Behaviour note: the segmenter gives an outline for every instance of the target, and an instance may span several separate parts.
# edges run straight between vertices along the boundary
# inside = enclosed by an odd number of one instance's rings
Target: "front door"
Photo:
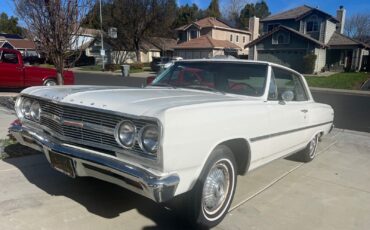
[[[270,141],[271,157],[276,158],[280,157],[298,149],[307,141],[308,135],[306,127],[308,126],[308,109],[307,105],[308,97],[307,93],[304,89],[304,86],[300,78],[300,76],[292,72],[282,68],[272,67],[271,81],[268,100],[269,117],[270,125]]]
[[[0,88],[3,87],[7,87],[5,88],[11,87],[15,88],[24,86],[23,85],[23,67],[20,63],[18,59],[18,55],[14,52],[5,50],[1,50],[3,51],[0,51]]]

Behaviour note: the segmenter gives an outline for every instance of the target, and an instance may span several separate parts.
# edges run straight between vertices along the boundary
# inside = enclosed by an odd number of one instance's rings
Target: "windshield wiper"
[[[209,91],[216,92],[224,94],[226,93],[224,92],[211,87],[204,85],[187,85],[185,86],[180,86],[183,88],[196,89],[205,90]]]

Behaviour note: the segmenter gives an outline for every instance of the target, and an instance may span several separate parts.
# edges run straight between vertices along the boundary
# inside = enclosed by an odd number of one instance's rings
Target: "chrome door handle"
[[[301,112],[306,113],[309,111],[306,109],[302,109]]]

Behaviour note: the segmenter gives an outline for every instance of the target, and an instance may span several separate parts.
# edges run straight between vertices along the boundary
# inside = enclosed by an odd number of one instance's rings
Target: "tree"
[[[166,35],[171,33],[171,26],[174,22],[176,10],[176,0],[112,0],[112,10],[110,15],[104,15],[111,19],[107,19],[107,25],[116,27],[118,31],[118,37],[117,42],[119,42],[128,49],[134,50],[136,54],[137,62],[141,62],[140,46],[143,41],[148,41],[153,37]]]
[[[366,12],[362,13],[358,13],[354,14],[348,18],[345,24],[345,34],[362,42],[369,42],[370,34],[370,13]]]
[[[190,7],[188,4],[185,5],[178,8],[177,9],[176,15],[177,15],[172,27],[175,28],[188,24],[202,18],[203,14],[203,11],[199,9],[197,5],[196,4],[192,4]]]
[[[81,22],[82,19],[91,8],[91,0],[14,0],[16,11],[20,18],[22,18],[27,27],[30,38],[38,41],[37,49],[42,53],[45,53],[50,60],[52,60],[56,68],[58,84],[63,85],[63,72],[66,59],[73,57],[75,53],[71,51],[80,43],[79,38],[79,34]]]
[[[257,2],[254,5],[253,3],[247,4],[245,6],[242,10],[240,14],[240,23],[242,28],[250,27],[249,26],[249,18],[255,16],[261,19],[265,18],[271,14],[271,13],[267,4],[264,0],[261,1]]]
[[[265,0],[261,0],[263,1],[256,2],[254,8],[255,6],[255,13],[254,17],[255,16],[262,19],[265,18],[271,14],[271,11],[270,13],[269,8]]]
[[[246,4],[242,10],[241,10],[239,18],[240,26],[241,28],[245,28],[249,27],[249,19],[255,15],[255,11],[254,4]]]
[[[237,27],[240,27],[240,21],[239,16],[240,18],[240,13],[244,6],[247,4],[248,0],[228,0],[224,5],[223,14],[231,23]]]
[[[5,12],[4,12],[0,14],[0,33],[16,34],[21,35],[22,33],[22,28],[18,26],[18,18],[13,16],[9,17],[8,16]]]
[[[220,18],[221,16],[220,8],[219,5],[219,1],[217,0],[211,0],[210,4],[206,11],[205,12],[205,16],[210,17]]]

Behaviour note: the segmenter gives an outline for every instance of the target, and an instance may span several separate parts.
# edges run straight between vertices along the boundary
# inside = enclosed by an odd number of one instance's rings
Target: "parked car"
[[[332,108],[328,105],[316,103],[313,99],[304,77],[295,71],[273,63],[236,60],[202,60],[178,61],[162,73],[147,88],[129,88],[89,86],[74,86],[63,88],[32,87],[24,90],[16,102],[15,110],[19,118],[10,128],[11,134],[22,144],[43,152],[53,167],[71,177],[90,176],[116,184],[149,198],[157,202],[165,202],[183,198],[185,213],[192,222],[204,227],[212,227],[218,224],[225,216],[232,202],[237,182],[237,175],[243,175],[252,170],[274,160],[297,152],[303,162],[309,162],[315,158],[319,138],[330,132],[333,126],[334,113]]]
[[[162,69],[166,69],[165,68],[170,66],[174,61],[182,60],[182,58],[180,57],[154,57],[153,56],[152,61],[150,64],[152,71],[158,72]]]
[[[95,65],[95,58],[93,57],[87,56],[84,51],[81,54],[77,52],[77,53],[74,54],[67,58],[66,62],[66,66],[69,67],[87,66],[91,65]]]
[[[57,73],[55,69],[38,67],[36,66],[26,66],[23,61],[21,53],[19,51],[11,49],[4,49],[0,48],[0,88],[23,88],[31,86],[39,86],[43,85],[50,86],[57,84]],[[64,71],[64,84],[69,85],[74,84],[74,74],[70,71]]]

